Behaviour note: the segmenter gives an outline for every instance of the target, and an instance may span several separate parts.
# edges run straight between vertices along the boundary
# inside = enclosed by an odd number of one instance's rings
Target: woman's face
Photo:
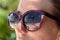
[[[25,29],[20,27],[24,26],[20,23],[19,22],[16,28],[15,27],[16,35],[17,40],[56,40],[58,33],[58,31],[56,23],[54,22],[55,21],[47,17],[44,17],[43,21],[44,21],[42,24],[40,29],[36,31],[32,32],[24,30]]]
[[[20,21],[15,28],[14,27],[16,34],[16,39],[19,40],[58,40],[58,35],[59,31],[57,27],[58,27],[55,20],[52,19],[46,16],[44,16],[43,21],[42,25],[41,23],[41,28],[38,30],[33,32],[27,31],[23,28],[22,27],[23,25]],[[51,1],[49,0],[21,0],[21,2],[18,7],[18,10],[22,12],[22,16],[27,10],[33,10],[31,9],[36,10],[41,10],[41,9],[46,11],[47,12],[52,13],[53,6]]]

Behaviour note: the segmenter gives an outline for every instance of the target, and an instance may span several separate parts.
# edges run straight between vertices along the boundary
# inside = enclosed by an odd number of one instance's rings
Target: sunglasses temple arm
[[[60,19],[59,21],[58,17],[52,15],[46,12],[45,11],[45,16],[49,16],[47,17],[51,18],[59,23],[60,23]]]

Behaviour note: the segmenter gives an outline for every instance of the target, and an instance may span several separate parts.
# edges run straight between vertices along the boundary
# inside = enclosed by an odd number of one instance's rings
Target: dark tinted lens
[[[15,13],[11,13],[8,18],[9,20],[9,22],[14,23],[18,22],[19,16]]]
[[[25,19],[24,22],[27,23],[39,23],[41,19],[41,17],[40,13],[32,12],[28,13],[25,17]]]
[[[12,28],[14,28],[19,21],[19,17],[17,13],[13,12],[11,12],[8,17],[9,26]]]
[[[30,12],[26,14],[24,18],[24,22],[27,29],[31,31],[33,31],[39,29],[41,20],[42,15],[40,13],[34,12]]]

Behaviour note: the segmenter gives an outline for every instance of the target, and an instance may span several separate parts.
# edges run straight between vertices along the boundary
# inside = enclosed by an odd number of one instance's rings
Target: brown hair
[[[55,16],[59,19],[58,23],[60,26],[60,0],[52,0],[52,2],[54,6],[54,8],[55,8],[53,12]]]

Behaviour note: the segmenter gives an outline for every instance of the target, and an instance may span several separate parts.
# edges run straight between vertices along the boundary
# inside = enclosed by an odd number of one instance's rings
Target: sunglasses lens
[[[40,29],[41,20],[42,20],[44,16],[44,12],[40,11],[40,12],[31,11],[27,11],[26,14],[22,15],[18,15],[18,13],[16,12],[11,12],[8,17],[8,24],[12,29],[13,27],[13,30],[21,19],[25,28],[26,29],[30,31],[35,31],[39,29]]]
[[[26,26],[27,29],[30,30],[34,31],[35,30],[39,29],[41,20],[41,14],[39,13],[33,12],[29,12],[31,13],[28,13],[25,15],[24,22]]]
[[[11,27],[15,27],[18,22],[19,18],[19,16],[15,13],[10,13],[8,17],[9,24]]]

